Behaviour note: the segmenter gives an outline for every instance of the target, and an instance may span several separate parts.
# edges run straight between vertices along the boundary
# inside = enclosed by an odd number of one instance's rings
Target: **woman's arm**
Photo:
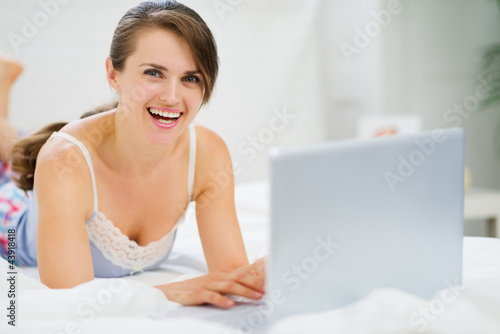
[[[232,165],[229,153],[225,143],[218,135],[206,128],[197,125],[198,145],[195,185],[196,214],[199,232],[209,271],[233,269],[248,265],[248,260],[236,214],[234,198],[234,178]]]
[[[91,215],[93,202],[93,192],[90,171],[82,154],[76,146],[59,138],[54,138],[44,145],[38,156],[35,177],[35,181],[38,204],[37,255],[41,282],[51,288],[69,288],[94,279],[91,254],[85,222]]]
[[[233,306],[235,302],[223,295],[228,294],[238,295],[252,299],[260,299],[264,293],[265,275],[265,266],[262,259],[249,265],[235,210],[234,197],[234,179],[230,157],[226,146],[222,139],[213,132],[201,126],[197,126],[197,153],[195,183],[194,193],[196,202],[196,213],[200,237],[210,274],[195,279],[164,285],[159,287],[169,299],[186,305],[194,305],[208,303],[225,308]]]

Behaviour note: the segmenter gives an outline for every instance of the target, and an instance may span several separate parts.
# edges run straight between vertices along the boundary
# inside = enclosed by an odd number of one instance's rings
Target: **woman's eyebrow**
[[[160,70],[167,71],[167,70],[164,66],[152,63],[143,63],[138,66],[150,66]]]
[[[138,66],[150,66],[155,68],[159,70],[166,71],[168,71],[168,69],[161,65],[156,64],[152,63],[143,63]],[[189,75],[199,74],[202,72],[199,70],[191,70],[193,71],[188,71],[184,72],[184,74]]]

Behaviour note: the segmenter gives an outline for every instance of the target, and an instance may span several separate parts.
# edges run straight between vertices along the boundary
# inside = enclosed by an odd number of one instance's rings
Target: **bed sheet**
[[[72,289],[51,290],[39,282],[37,268],[19,268],[17,278],[16,327],[9,326],[7,315],[8,268],[5,260],[0,260],[0,304],[5,314],[0,317],[0,333],[101,333],[113,331],[124,333],[148,332],[189,333],[258,333],[256,316],[243,318],[237,314],[243,305],[232,310],[221,310],[214,307],[185,307],[167,300],[161,292],[151,286],[177,280],[181,280],[203,274],[206,268],[194,218],[194,207],[189,207],[187,215],[188,219],[179,229],[176,242],[169,261],[156,270],[120,279],[97,279]],[[329,311],[298,315],[283,319],[270,329],[270,333],[404,333],[483,333],[500,334],[500,239],[468,237],[464,239],[464,283],[462,287],[444,290],[438,293],[431,300],[423,300],[398,290],[388,289],[378,289],[362,300],[347,307]],[[265,181],[237,185],[235,192],[237,211],[248,255],[251,261],[268,253],[268,186]],[[260,312],[261,308],[255,307],[256,313]]]

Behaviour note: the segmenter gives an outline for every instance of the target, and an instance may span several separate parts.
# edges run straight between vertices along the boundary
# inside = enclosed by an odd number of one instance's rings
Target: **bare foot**
[[[0,85],[4,85],[4,87],[8,87],[10,88],[20,74],[22,73],[23,69],[22,65],[14,59],[10,58],[5,55],[0,53]]]

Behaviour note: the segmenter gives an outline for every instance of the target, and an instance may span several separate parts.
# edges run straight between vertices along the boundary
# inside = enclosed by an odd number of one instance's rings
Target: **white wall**
[[[442,118],[445,111],[455,103],[463,101],[474,89],[474,76],[479,65],[480,46],[497,39],[500,19],[493,0],[437,0],[401,1],[397,12],[364,42],[358,33],[374,27],[375,14],[390,10],[390,0],[183,0],[182,2],[199,12],[211,28],[218,42],[221,62],[220,76],[212,102],[200,112],[198,120],[217,131],[226,140],[234,160],[239,166],[237,181],[243,181],[265,177],[267,173],[267,148],[273,145],[295,145],[327,140],[354,137],[358,116],[366,114],[389,113],[394,114],[415,113],[421,115],[425,129],[451,125]],[[22,1],[0,0],[0,51],[19,58],[27,68],[12,91],[11,121],[30,132],[49,122],[75,119],[83,112],[113,98],[105,80],[104,61],[107,55],[114,27],[127,9],[140,2],[136,0],[65,0],[55,15],[16,52],[7,38],[9,33],[23,34],[24,18],[30,21],[43,11],[41,3],[52,3],[63,0],[36,0]],[[476,185],[491,185],[500,187],[499,166],[491,147],[491,137],[499,112],[490,111],[464,119],[463,125],[468,135],[467,162],[473,173]],[[274,117],[285,110],[293,116],[280,132],[271,130]],[[358,47],[357,53],[348,57],[341,50],[348,44]]]
[[[472,103],[478,100],[475,94],[480,83],[477,79],[480,73],[481,59],[485,47],[494,42],[500,42],[500,15],[495,0],[421,0],[403,2],[405,9],[388,27],[384,39],[384,100],[384,107],[387,112],[399,114],[411,113],[421,115],[425,129],[440,127],[462,126],[466,132],[466,164],[471,170],[474,186],[487,187],[500,187],[500,143],[493,147],[494,128],[500,123],[500,108],[483,111]],[[453,108],[464,104],[462,114]]]
[[[323,74],[325,78],[325,94],[328,134],[330,140],[354,137],[359,117],[366,114],[378,114],[382,112],[382,75],[381,60],[383,42],[376,32],[373,38],[369,38],[361,43],[359,30],[364,31],[367,25],[371,25],[374,20],[372,12],[379,12],[382,8],[382,1],[372,0],[329,1],[325,0],[323,4],[323,16],[321,41],[322,59],[324,69]]]

